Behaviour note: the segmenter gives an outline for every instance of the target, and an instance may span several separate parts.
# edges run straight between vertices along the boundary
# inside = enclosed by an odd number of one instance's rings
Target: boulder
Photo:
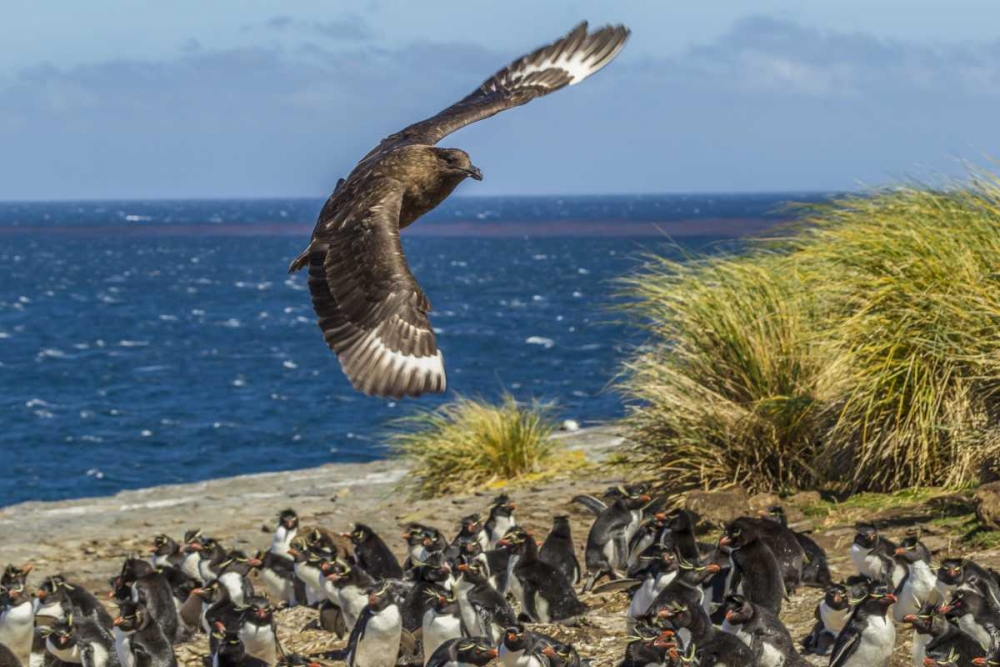
[[[710,491],[693,491],[688,493],[685,502],[685,508],[697,514],[703,522],[707,522],[718,526],[722,526],[742,516],[750,515],[749,497],[745,489],[738,487]]]
[[[767,509],[775,505],[784,505],[781,499],[778,495],[770,493],[759,493],[749,498],[749,504],[750,510],[754,513]]]
[[[786,504],[800,509],[817,505],[822,502],[822,497],[818,491],[802,491],[786,498]]]
[[[1000,482],[990,482],[979,487],[975,492],[974,497],[977,517],[984,528],[991,530],[995,530],[1000,529]]]

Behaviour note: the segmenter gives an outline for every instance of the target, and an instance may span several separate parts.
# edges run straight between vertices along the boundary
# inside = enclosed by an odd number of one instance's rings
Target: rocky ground
[[[96,592],[105,592],[107,579],[116,573],[124,554],[146,551],[154,534],[166,533],[179,537],[186,529],[197,527],[228,545],[251,551],[267,547],[277,512],[291,506],[299,512],[303,525],[319,525],[346,532],[355,520],[370,524],[402,556],[401,525],[416,520],[452,531],[462,515],[485,510],[496,489],[428,501],[413,501],[397,488],[409,471],[398,460],[365,464],[337,464],[301,471],[265,474],[124,492],[112,497],[48,503],[27,503],[0,510],[0,564],[32,562],[36,568],[31,580],[37,582],[46,575],[60,573]],[[840,504],[823,501],[815,494],[803,494],[784,501],[796,529],[809,529],[829,553],[835,577],[846,577],[853,570],[847,554],[857,520],[877,520],[890,538],[918,528],[937,558],[959,553],[991,566],[1000,567],[1000,549],[993,548],[992,534],[968,535],[975,522],[969,498],[926,491],[892,496],[859,496]],[[570,501],[575,494],[594,493],[627,480],[596,466],[559,475],[536,484],[509,489],[519,503],[518,520],[541,537],[547,533],[553,514],[569,514],[581,555],[591,516]],[[539,628],[575,644],[583,656],[593,658],[598,667],[616,664],[625,647],[624,611],[628,599],[620,593],[583,597],[592,610],[578,626]],[[288,650],[304,654],[317,653],[341,646],[324,632],[308,629],[315,612],[302,608],[278,613],[279,635]],[[561,436],[569,447],[582,450],[591,461],[598,462],[621,441],[612,429],[590,429]],[[814,608],[820,594],[816,589],[801,589],[786,605],[782,617],[797,640],[811,629]],[[698,499],[708,514],[750,511],[775,499],[738,493]],[[199,665],[208,643],[200,640],[177,648],[184,665]],[[911,665],[909,632],[901,628],[893,667]]]

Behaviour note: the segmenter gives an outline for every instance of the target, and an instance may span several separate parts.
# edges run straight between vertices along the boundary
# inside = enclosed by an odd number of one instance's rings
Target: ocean
[[[0,505],[108,494],[124,489],[385,457],[384,438],[393,421],[417,409],[432,408],[456,394],[491,399],[508,390],[519,399],[552,403],[557,416],[587,424],[621,417],[625,407],[612,382],[628,352],[644,342],[642,332],[613,308],[619,301],[617,279],[635,269],[644,254],[732,250],[736,237],[752,234],[789,217],[782,203],[816,197],[779,195],[453,198],[403,235],[412,270],[435,306],[432,319],[450,376],[447,396],[395,401],[364,397],[351,389],[316,327],[303,275],[287,275],[287,263],[304,247],[322,201],[315,199],[0,203]]]

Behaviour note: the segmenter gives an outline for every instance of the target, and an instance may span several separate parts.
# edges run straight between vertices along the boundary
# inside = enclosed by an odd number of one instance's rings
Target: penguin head
[[[923,634],[930,634],[935,621],[942,618],[938,611],[938,606],[933,603],[924,603],[916,614],[909,614],[903,617],[903,622],[912,626],[915,632]]]
[[[267,598],[262,596],[253,596],[248,600],[246,605],[241,611],[241,623],[247,623],[259,627],[267,627],[273,625],[273,617],[274,609]]]
[[[514,526],[507,531],[497,543],[497,547],[507,549],[512,552],[517,552],[531,539],[531,535],[522,526]]]
[[[462,579],[474,585],[485,582],[487,578],[484,565],[480,560],[473,558],[466,558],[457,564],[456,569]]]
[[[460,558],[464,560],[470,560],[484,552],[482,545],[478,540],[470,538],[466,538],[459,541]]]
[[[30,562],[21,566],[17,566],[12,564],[7,565],[0,577],[0,588],[9,588],[16,585],[26,586],[28,574],[33,570],[34,566]]]
[[[473,638],[461,639],[456,646],[457,663],[462,663],[483,666],[487,664],[496,658],[498,654],[496,647],[485,638],[481,637]]]
[[[661,624],[665,625],[671,629],[676,630],[683,628],[688,628],[692,624],[693,616],[691,608],[684,602],[675,600],[660,606],[655,610],[655,615]]]
[[[948,655],[942,657],[936,656],[929,656],[925,657],[923,662],[926,667],[958,667],[959,663],[959,655],[953,647]],[[989,662],[979,663],[976,662],[979,658],[973,660],[973,664],[990,664]]]
[[[132,589],[130,584],[126,583],[125,579],[120,575],[108,579],[110,589],[107,598],[119,601],[128,600],[132,599]]]
[[[424,539],[427,533],[427,527],[420,524],[410,523],[406,528],[402,535],[403,539],[407,542],[408,546],[413,547],[420,546]]]
[[[833,610],[843,610],[848,608],[851,603],[849,592],[845,586],[841,584],[833,584],[825,589],[824,596],[824,601],[827,607]]]
[[[969,615],[976,617],[986,608],[986,601],[984,597],[978,593],[970,590],[962,589],[958,589],[952,593],[951,599],[938,607],[938,612],[949,619],[958,619],[964,616]]]
[[[460,535],[472,537],[477,535],[483,530],[483,526],[480,514],[471,514],[461,519]]]
[[[675,664],[685,667],[698,667],[701,663],[700,655],[697,647],[692,641],[683,651],[676,648],[668,652],[668,656],[673,660]]]
[[[526,649],[529,643],[529,637],[527,632],[523,625],[518,624],[505,629],[502,644],[510,651],[516,651]]]
[[[870,591],[865,599],[861,604],[865,606],[869,613],[875,613],[884,614],[888,611],[889,607],[897,601],[896,597],[889,586],[885,584],[878,584]]]
[[[681,558],[678,558],[678,573],[677,577],[689,585],[699,585],[707,583],[714,575],[721,571],[721,567],[716,563],[708,563],[703,565],[696,563],[691,563]]]
[[[152,544],[149,548],[149,552],[152,556],[161,557],[166,557],[174,555],[179,552],[180,546],[171,538],[164,534],[154,536]]]
[[[866,549],[872,549],[877,545],[879,538],[879,534],[877,528],[872,524],[858,524],[854,544]]]
[[[697,523],[697,518],[691,511],[681,508],[674,510],[664,516],[667,526],[671,531],[676,533],[693,531]]]
[[[517,504],[506,494],[502,494],[493,500],[490,512],[490,517],[512,517],[517,508]]]
[[[977,657],[972,660],[972,664],[978,667],[996,667],[1000,666],[1000,647],[995,647],[989,656],[983,657]]]
[[[718,545],[723,551],[730,550],[728,551],[737,550],[745,547],[758,539],[759,534],[756,528],[751,524],[741,519],[737,519],[727,526],[720,539]]]
[[[259,564],[259,560],[249,558],[246,553],[241,550],[232,550],[225,554],[225,558],[221,561],[217,567],[220,574],[231,572],[235,572],[244,575],[248,574],[252,568]]]
[[[580,659],[574,647],[571,645],[554,642],[542,648],[541,653],[547,658],[550,667],[569,667],[580,664]]]
[[[374,535],[374,531],[368,526],[357,522],[350,533],[346,535],[354,545],[359,545],[364,543],[370,539]]]
[[[49,629],[48,640],[52,642],[55,647],[61,650],[69,649],[76,644],[77,636],[75,630],[74,620],[72,613],[56,621]]]
[[[919,540],[919,536],[906,536],[898,545],[895,550],[894,555],[897,561],[909,564],[915,563],[923,559],[925,553],[923,544]]]
[[[143,605],[130,599],[118,603],[119,611],[118,615],[113,622],[114,626],[126,633],[131,633],[145,628],[148,622],[148,613]]]
[[[332,561],[324,561],[320,569],[321,569],[327,580],[336,585],[346,581],[354,569],[351,564],[344,560],[337,559]]]
[[[203,535],[201,529],[194,529],[185,532],[183,545],[180,552],[184,553],[201,552],[203,545]]]
[[[623,503],[628,509],[638,509],[644,507],[653,501],[645,484],[636,484],[634,485],[619,485],[614,487],[610,487],[605,493],[605,497]]]
[[[39,587],[35,590],[34,595],[40,606],[57,605],[66,599],[67,591],[74,589],[73,585],[68,583],[64,576],[58,574],[47,577]],[[36,611],[37,615],[44,615],[40,611]]]
[[[759,512],[759,514],[762,518],[776,522],[783,526],[787,526],[787,516],[782,505],[773,505]]]
[[[373,586],[368,589],[368,607],[376,613],[384,610],[396,603],[396,593],[389,581],[383,581]]]
[[[679,561],[673,548],[660,544],[654,544],[643,551],[638,557],[635,564],[630,571],[630,576],[637,577],[644,572],[648,576],[654,576],[660,574],[674,572],[679,569]]]
[[[285,509],[278,515],[278,527],[283,528],[287,531],[297,530],[299,526],[299,517],[294,509]]]
[[[725,610],[725,618],[731,625],[742,625],[747,623],[752,619],[754,612],[753,606],[747,599],[740,595],[728,595],[725,600],[723,606]]]
[[[439,614],[453,615],[458,613],[458,605],[457,598],[452,594],[445,591],[442,590],[438,591],[425,591],[431,599],[431,605],[435,612]]]
[[[964,577],[965,562],[963,559],[949,558],[941,562],[937,572],[937,578],[939,582],[949,586],[957,586],[963,583]]]

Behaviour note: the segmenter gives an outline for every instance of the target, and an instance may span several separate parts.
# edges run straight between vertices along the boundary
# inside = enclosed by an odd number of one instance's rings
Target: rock
[[[563,420],[560,430],[567,432],[575,432],[580,430],[580,425],[576,420],[568,419],[564,421]]]
[[[693,491],[688,493],[685,502],[685,508],[697,514],[702,521],[717,525],[724,525],[740,517],[750,514],[749,498],[746,490],[740,487],[710,491]]]
[[[751,511],[755,513],[775,505],[783,505],[780,497],[775,494],[769,493],[759,493],[749,498],[749,506]]]
[[[992,530],[1000,529],[1000,482],[990,482],[979,487],[974,494],[974,499],[976,506],[976,514],[981,524],[986,528]]]
[[[796,508],[804,508],[814,506],[822,502],[822,497],[818,491],[803,491],[786,498],[785,503]]]

